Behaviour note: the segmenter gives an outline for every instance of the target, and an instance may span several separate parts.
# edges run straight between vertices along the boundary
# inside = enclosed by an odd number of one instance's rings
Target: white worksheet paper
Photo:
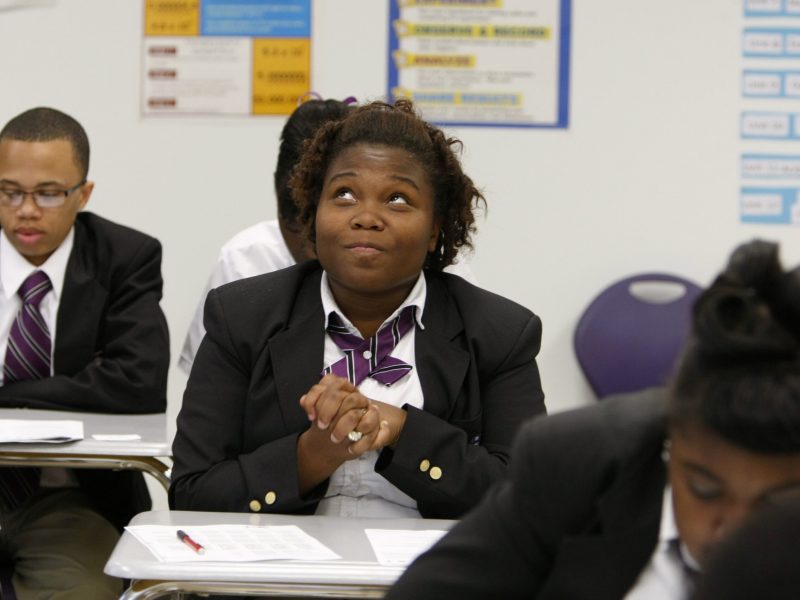
[[[376,529],[365,529],[365,533],[380,564],[393,566],[410,564],[414,559],[435,544],[448,531],[442,530],[398,530]]]
[[[138,525],[124,528],[142,542],[161,562],[240,562],[287,559],[320,560],[334,560],[340,557],[316,539],[296,526],[206,525],[190,526]],[[183,530],[193,540],[205,548],[201,555],[177,538],[178,529]]]
[[[75,420],[34,420],[12,419],[0,419],[0,443],[62,443],[81,440],[84,438],[83,422]]]
[[[92,439],[99,441],[138,441],[142,439],[140,434],[92,434]]]

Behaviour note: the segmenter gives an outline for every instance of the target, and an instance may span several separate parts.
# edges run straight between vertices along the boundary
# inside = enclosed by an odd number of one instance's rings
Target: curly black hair
[[[472,234],[476,231],[474,210],[480,205],[485,206],[485,198],[462,169],[456,153],[461,147],[461,142],[454,138],[449,138],[438,128],[426,122],[416,114],[411,100],[398,99],[394,105],[381,102],[373,102],[355,109],[343,119],[323,125],[307,146],[300,162],[294,170],[290,183],[298,210],[298,222],[304,226],[311,242],[316,243],[315,216],[326,173],[331,163],[343,150],[358,144],[371,144],[403,149],[415,157],[427,172],[435,197],[434,215],[442,219],[441,231],[434,251],[428,254],[424,267],[434,270],[441,270],[454,262],[460,248],[472,248]]]
[[[756,240],[738,247],[733,253],[725,270],[696,302],[693,315],[693,330],[673,382],[670,397],[670,422],[674,428],[699,423],[733,444],[761,453],[794,453],[800,451],[800,269],[784,271],[778,258],[778,246],[770,242]]]

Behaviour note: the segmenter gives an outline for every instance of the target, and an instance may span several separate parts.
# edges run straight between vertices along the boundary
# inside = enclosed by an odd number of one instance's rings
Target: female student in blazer
[[[505,476],[512,437],[525,419],[545,411],[536,361],[541,335],[540,319],[524,308],[443,271],[474,233],[474,208],[484,198],[464,173],[452,148],[457,142],[420,119],[406,100],[393,105],[371,103],[320,129],[294,173],[292,184],[300,216],[319,258],[281,271],[236,282],[211,291],[206,302],[204,337],[185,393],[173,449],[175,460],[170,498],[173,509],[333,514],[347,516],[414,516],[455,518],[475,505],[491,484]]]
[[[695,305],[693,332],[666,400],[659,396],[610,399],[592,407],[533,421],[521,431],[509,479],[493,490],[477,508],[407,570],[386,598],[449,599],[491,598],[673,600],[687,598],[695,572],[701,570],[711,550],[753,510],[774,495],[800,486],[800,271],[782,272],[775,244],[756,241],[735,251],[727,268]]]

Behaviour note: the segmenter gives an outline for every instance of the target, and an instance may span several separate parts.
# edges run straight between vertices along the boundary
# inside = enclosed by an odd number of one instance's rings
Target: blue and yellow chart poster
[[[145,0],[142,87],[142,113],[146,115],[180,114],[223,115],[289,115],[297,105],[297,100],[311,88],[310,65],[311,0]]]
[[[744,23],[741,40],[741,111],[739,123],[740,161],[739,214],[741,223],[764,225],[800,225],[800,0],[743,0]]]
[[[443,125],[459,125],[566,128],[568,123],[570,28],[571,0],[390,0],[388,68],[388,97],[410,97],[428,120]]]

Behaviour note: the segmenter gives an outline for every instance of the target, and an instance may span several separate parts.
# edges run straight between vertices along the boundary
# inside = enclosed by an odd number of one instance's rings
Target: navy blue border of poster
[[[558,94],[558,117],[556,122],[552,124],[521,123],[479,122],[466,122],[450,121],[436,122],[437,125],[454,126],[498,127],[517,128],[546,128],[550,129],[567,128],[569,123],[569,102],[571,27],[571,0],[560,0],[561,17],[560,23],[559,71]],[[399,19],[400,13],[398,0],[389,0],[388,47],[387,60],[388,66],[387,99],[392,100],[392,90],[398,85],[398,72],[392,57],[395,50],[399,49],[399,41],[393,23]]]

